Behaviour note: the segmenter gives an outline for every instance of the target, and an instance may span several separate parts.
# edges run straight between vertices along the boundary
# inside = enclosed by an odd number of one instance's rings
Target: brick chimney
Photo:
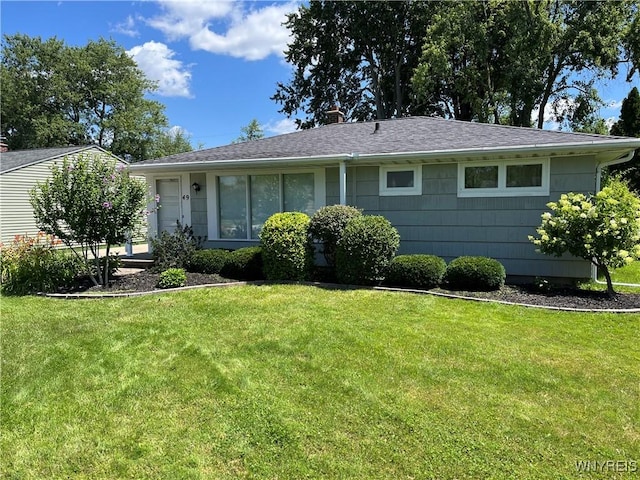
[[[339,107],[334,105],[335,106],[332,106],[330,110],[326,112],[327,114],[327,124],[344,123],[344,113],[339,110]]]
[[[5,144],[6,140],[4,136],[0,136],[0,153],[8,152],[9,150],[7,143],[6,142]]]

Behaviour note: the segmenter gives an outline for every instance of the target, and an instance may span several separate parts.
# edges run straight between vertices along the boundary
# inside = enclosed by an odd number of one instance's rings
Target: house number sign
[[[187,194],[186,194],[182,196],[182,199],[185,200],[189,200],[190,198],[191,197]]]

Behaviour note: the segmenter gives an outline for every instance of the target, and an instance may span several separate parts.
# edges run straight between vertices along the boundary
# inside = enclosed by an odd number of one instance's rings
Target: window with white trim
[[[422,169],[421,165],[413,166],[409,165],[405,166],[381,166],[379,172],[379,191],[381,196],[406,195],[422,195]]]
[[[316,179],[314,173],[297,173],[244,175],[217,175],[218,215],[218,239],[257,239],[264,223],[269,217],[275,213],[286,211],[297,211],[312,215],[316,209]]]
[[[458,197],[520,196],[544,196],[549,194],[550,170],[549,166],[550,162],[548,158],[540,159],[524,159],[495,162],[471,162],[458,164]]]

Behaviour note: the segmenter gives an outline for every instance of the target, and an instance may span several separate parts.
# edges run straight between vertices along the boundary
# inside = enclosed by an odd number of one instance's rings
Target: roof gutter
[[[635,154],[635,150],[632,150],[623,156],[617,159],[606,162],[599,162],[596,169],[596,184],[595,193],[598,193],[601,189],[601,183],[602,169],[605,167],[611,166],[624,163],[629,161],[633,158]]]
[[[351,154],[343,154],[339,155],[333,155],[306,157],[290,157],[270,158],[242,159],[211,161],[204,160],[191,162],[177,162],[155,163],[143,165],[137,164],[130,164],[130,171],[152,171],[161,170],[167,168],[177,168],[193,170],[194,168],[213,167],[229,168],[258,165],[267,166],[288,165],[294,163],[298,165],[323,163],[329,164],[352,159]]]
[[[632,150],[623,156],[617,159],[606,162],[601,162],[597,164],[596,171],[596,182],[595,191],[596,195],[601,189],[602,169],[605,167],[624,163],[629,161],[633,158],[635,154],[635,150]],[[597,267],[592,264],[591,267],[591,276],[593,280],[597,283],[602,284],[607,284],[598,280],[598,275]],[[640,286],[640,285],[636,284],[624,284],[614,283],[614,285],[635,286]]]
[[[413,152],[408,152],[365,154],[360,154],[360,159],[378,160],[383,159],[427,158],[433,158],[475,156],[485,155],[493,153],[503,154],[508,153],[525,154],[547,154],[555,152],[572,151],[581,150],[587,152],[594,152],[612,150],[625,150],[631,148],[635,149],[640,148],[640,140],[636,139],[629,139],[629,141],[621,141],[602,143],[571,143],[535,145],[510,146],[500,147],[485,147],[465,149],[452,149],[423,152],[419,151]]]
[[[546,154],[557,152],[581,150],[587,152],[595,152],[616,149],[626,150],[630,148],[635,149],[640,148],[640,139],[631,139],[602,142],[534,145],[471,148],[467,149],[378,153],[372,154],[361,153],[356,156],[351,153],[311,156],[307,157],[288,157],[272,158],[266,157],[251,159],[207,160],[154,163],[140,165],[135,163],[130,165],[131,171],[153,171],[171,168],[190,169],[208,167],[216,167],[223,168],[259,165],[266,166],[295,164],[299,165],[324,163],[329,164],[342,161],[357,161],[361,164],[371,161],[391,160],[402,161],[421,160],[433,158],[453,158],[469,156],[480,156],[494,153],[499,154],[513,153],[518,154]]]

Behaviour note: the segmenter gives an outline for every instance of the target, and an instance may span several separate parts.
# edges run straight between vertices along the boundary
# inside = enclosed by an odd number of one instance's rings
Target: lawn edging
[[[640,313],[640,308],[623,308],[615,309],[609,308],[593,309],[532,304],[454,294],[417,289],[392,287],[349,285],[323,282],[281,281],[277,282],[261,280],[257,281],[247,281],[227,282],[179,287],[166,289],[157,289],[149,291],[139,292],[105,293],[41,293],[37,295],[51,298],[69,300],[113,298],[124,298],[175,292],[194,289],[253,285],[280,284],[305,285],[337,290],[369,290],[427,295],[431,295],[446,298],[525,307],[570,312],[597,313]]]

